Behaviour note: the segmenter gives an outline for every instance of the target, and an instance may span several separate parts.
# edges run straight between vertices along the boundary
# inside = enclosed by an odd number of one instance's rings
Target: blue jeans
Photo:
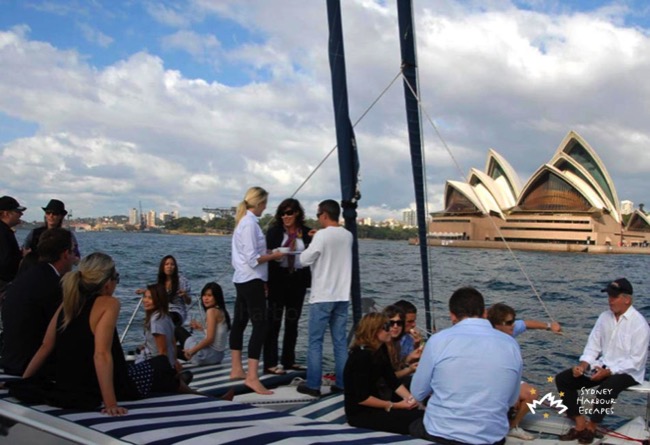
[[[346,330],[349,302],[326,302],[309,304],[309,322],[308,329],[309,333],[307,363],[307,386],[312,389],[320,389],[322,378],[322,360],[324,335],[328,324],[330,328],[334,352],[336,381],[336,386],[343,388],[343,376],[345,363],[347,359]]]

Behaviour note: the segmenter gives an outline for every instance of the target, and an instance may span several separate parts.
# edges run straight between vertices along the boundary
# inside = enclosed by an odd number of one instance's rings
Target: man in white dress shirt
[[[644,380],[650,335],[650,328],[646,320],[632,305],[633,286],[626,278],[618,278],[600,291],[608,293],[609,309],[601,313],[589,336],[587,344],[577,365],[556,375],[556,384],[567,410],[567,416],[575,420],[575,427],[565,434],[559,440],[577,440],[582,444],[587,444],[593,441],[597,427],[602,421],[606,414],[612,414],[612,403],[621,391]],[[580,399],[594,395],[598,402],[586,409],[581,406]],[[585,388],[595,388],[588,392]]]

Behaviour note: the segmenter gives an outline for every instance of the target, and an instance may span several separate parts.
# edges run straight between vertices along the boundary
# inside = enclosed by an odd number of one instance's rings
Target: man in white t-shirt
[[[324,336],[329,324],[334,352],[336,381],[332,391],[343,391],[343,371],[347,357],[346,330],[351,289],[352,265],[352,251],[353,235],[343,227],[339,226],[340,206],[335,200],[325,200],[318,205],[317,217],[322,229],[315,233],[309,246],[300,256],[300,264],[311,266],[312,281],[309,310],[309,332],[306,383],[297,387],[298,392],[316,397],[320,397],[320,390],[322,374],[322,353]]]

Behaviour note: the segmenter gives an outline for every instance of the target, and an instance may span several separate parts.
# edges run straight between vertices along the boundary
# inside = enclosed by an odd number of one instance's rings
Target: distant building
[[[404,225],[407,226],[413,227],[417,225],[417,218],[416,211],[412,209],[410,209],[402,212],[402,220]]]
[[[207,222],[211,221],[212,219],[219,218],[223,218],[227,216],[235,217],[236,213],[236,207],[227,207],[225,208],[203,208],[204,215],[202,219]]]
[[[155,210],[151,210],[147,213],[146,218],[146,226],[149,227],[156,227],[156,212]]]
[[[178,219],[180,216],[179,211],[177,210],[173,210],[171,213],[171,219]]]
[[[622,224],[622,211],[614,184],[601,159],[585,140],[572,130],[564,139],[549,162],[541,166],[523,186],[514,170],[506,160],[494,150],[489,149],[485,171],[472,168],[466,182],[447,180],[444,195],[444,210],[433,213],[429,228],[430,237],[446,240],[498,241],[502,238],[509,242],[599,245],[633,245],[646,244],[650,239],[650,222],[643,212],[635,212],[624,231]]]
[[[624,215],[628,215],[634,212],[634,203],[631,201],[627,200],[623,200],[622,202],[621,200],[621,214]]]
[[[402,224],[398,221],[392,218],[389,218],[380,223],[381,228],[382,227],[386,227],[393,228],[400,227]]]
[[[138,210],[136,208],[132,208],[129,212],[129,224],[131,225],[135,225],[139,224]]]

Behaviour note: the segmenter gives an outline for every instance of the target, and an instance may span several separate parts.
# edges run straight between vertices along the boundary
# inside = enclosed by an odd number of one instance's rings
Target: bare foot
[[[237,371],[233,370],[231,371],[230,376],[230,380],[243,380],[246,378],[246,374],[244,373],[243,369]]]
[[[263,395],[269,395],[273,394],[273,391],[266,389],[259,379],[255,380],[250,380],[246,379],[244,382],[245,385],[256,393]]]

